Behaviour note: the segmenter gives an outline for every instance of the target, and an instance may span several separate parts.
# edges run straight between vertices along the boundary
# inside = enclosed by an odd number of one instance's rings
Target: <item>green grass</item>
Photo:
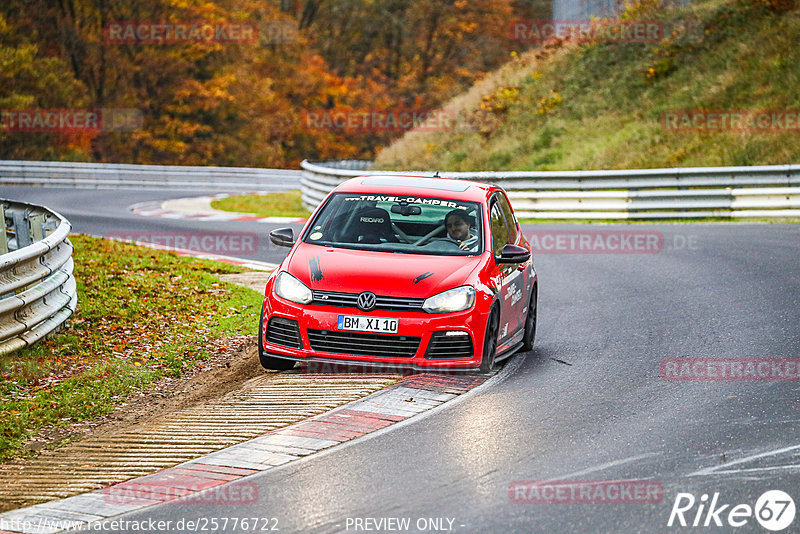
[[[251,213],[263,217],[272,216],[292,217],[305,218],[311,214],[303,205],[301,199],[301,193],[298,189],[284,192],[259,195],[238,195],[212,201],[211,206],[216,209],[225,211]]]
[[[243,271],[232,265],[183,257],[134,245],[77,235],[72,237],[79,304],[70,327],[45,342],[0,358],[0,461],[24,454],[23,443],[47,425],[68,426],[73,423],[98,417],[108,413],[126,397],[165,377],[179,377],[209,356],[211,339],[256,332],[262,296],[253,290],[219,281],[217,274]]]
[[[448,132],[411,132],[380,153],[377,159],[377,169],[437,169],[442,171],[607,169],[777,164],[800,162],[799,132],[678,132],[662,127],[662,113],[673,110],[800,110],[800,46],[800,9],[770,10],[767,0],[701,0],[683,8],[663,8],[655,0],[645,0],[633,6],[628,18],[662,20],[668,28],[687,28],[653,44],[596,43],[539,49],[514,57],[504,68],[446,106],[464,118],[464,127]]]

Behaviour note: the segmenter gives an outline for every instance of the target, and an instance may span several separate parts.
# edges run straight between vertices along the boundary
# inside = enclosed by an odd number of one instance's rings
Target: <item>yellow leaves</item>
[[[175,104],[170,107],[176,111],[186,114],[193,114],[199,111],[211,111],[215,110],[224,103],[234,103],[235,99],[231,94],[229,88],[237,81],[233,74],[216,75],[210,80],[203,83],[196,80],[186,80],[182,86],[175,93]]]
[[[512,104],[518,100],[519,94],[519,89],[516,87],[505,87],[501,86],[493,93],[482,97],[480,107],[481,109],[498,113],[503,113],[507,111]]]
[[[486,137],[490,136],[498,129],[511,106],[519,99],[519,88],[511,86],[501,86],[496,89],[494,93],[482,96],[479,108],[469,120],[473,127],[474,127]]]
[[[187,9],[197,4],[195,2],[191,2],[187,0],[169,0],[169,4],[176,9]]]
[[[514,101],[517,99],[520,90],[516,87],[504,87],[500,89],[500,93],[504,99]]]
[[[464,33],[473,33],[478,27],[478,22],[460,22],[457,27]]]
[[[675,68],[673,58],[664,58],[657,61],[644,72],[645,80],[652,81],[662,77],[670,73]]]
[[[213,16],[215,14],[219,16],[221,10],[217,4],[213,2],[199,2],[195,0],[165,0],[170,4],[172,11],[177,13],[184,12],[186,16],[195,17],[199,19]]]
[[[231,95],[222,87],[213,87],[213,86],[209,88],[208,95],[209,97],[214,98],[218,100],[226,100],[231,101],[232,99]]]
[[[561,96],[555,90],[550,90],[548,95],[539,99],[537,112],[540,114],[546,114],[554,110],[561,104],[563,100]]]
[[[349,92],[349,89],[347,85],[343,83],[339,83],[331,86],[326,89],[326,94],[333,96],[347,96]]]
[[[213,77],[209,83],[209,88],[213,90],[220,91],[226,89],[235,83],[236,79],[235,75],[231,74],[221,74]]]
[[[652,16],[658,13],[662,13],[663,7],[660,0],[634,0],[630,2],[625,1],[625,8],[622,12],[622,18],[629,19],[643,18],[647,16]]]

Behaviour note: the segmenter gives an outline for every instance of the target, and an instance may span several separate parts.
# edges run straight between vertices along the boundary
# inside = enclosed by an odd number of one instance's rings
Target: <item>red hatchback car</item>
[[[537,320],[537,280],[529,244],[523,235],[504,191],[492,185],[460,180],[398,176],[373,176],[350,179],[337,187],[314,212],[296,241],[290,227],[271,231],[271,242],[292,249],[267,282],[259,330],[260,363],[267,369],[289,369],[297,362],[374,364],[382,367],[421,370],[490,370],[497,361],[533,346]]]

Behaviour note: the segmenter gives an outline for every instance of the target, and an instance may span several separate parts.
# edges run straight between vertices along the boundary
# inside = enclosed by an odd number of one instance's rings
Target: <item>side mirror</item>
[[[291,247],[295,242],[292,228],[279,228],[281,229],[276,229],[270,232],[269,236],[272,243],[278,246],[287,247]]]
[[[531,253],[528,249],[512,244],[506,244],[503,248],[500,256],[496,258],[497,263],[502,264],[507,264],[522,263],[526,261],[531,257]]]

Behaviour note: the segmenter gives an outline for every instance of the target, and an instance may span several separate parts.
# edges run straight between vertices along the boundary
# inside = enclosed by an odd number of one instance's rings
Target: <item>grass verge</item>
[[[105,415],[130,394],[144,389],[159,379],[179,377],[212,354],[212,340],[228,336],[255,333],[263,296],[255,291],[219,281],[217,274],[243,271],[240,267],[209,261],[183,257],[130,244],[77,235],[72,237],[79,304],[69,328],[45,342],[0,358],[0,462],[25,454],[23,443],[49,424],[66,427],[73,423]]]
[[[215,209],[232,212],[238,212],[251,213],[262,217],[273,216],[307,218],[311,213],[302,205],[301,193],[298,189],[282,192],[259,195],[257,194],[232,196],[212,201],[211,206]]]

